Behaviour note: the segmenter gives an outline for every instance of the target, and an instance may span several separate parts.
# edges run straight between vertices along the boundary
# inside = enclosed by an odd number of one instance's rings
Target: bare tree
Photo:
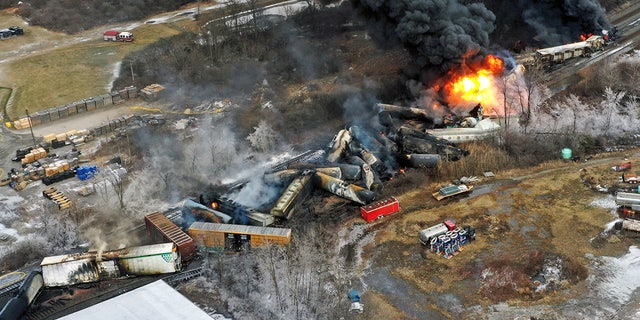
[[[572,115],[571,130],[570,129],[571,134],[575,134],[576,133],[578,117],[580,114],[584,114],[584,112],[581,112],[583,108],[583,104],[578,97],[573,94],[571,94],[565,99],[565,104],[568,109],[572,111]]]
[[[617,112],[621,105],[621,101],[626,93],[624,92],[616,92],[610,87],[606,87],[604,94],[604,99],[601,103],[602,110],[604,118],[602,123],[603,125],[603,131],[607,136],[611,127],[611,120],[615,112]]]
[[[257,127],[253,127],[255,131],[245,139],[249,140],[253,149],[260,152],[266,152],[274,149],[277,141],[277,134],[267,122],[261,119]]]

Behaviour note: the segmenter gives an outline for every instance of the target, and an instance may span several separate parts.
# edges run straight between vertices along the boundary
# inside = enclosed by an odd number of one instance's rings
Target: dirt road
[[[587,162],[553,162],[536,168],[501,172],[494,178],[484,179],[469,196],[436,202],[430,195],[432,191],[429,186],[397,196],[404,210],[400,215],[380,223],[375,240],[365,246],[365,254],[372,260],[363,280],[369,291],[363,294],[365,303],[371,298],[366,315],[391,319],[399,313],[406,319],[423,319],[425,314],[430,319],[516,319],[520,317],[550,319],[635,319],[638,311],[631,307],[640,305],[640,284],[628,270],[637,270],[640,254],[637,249],[638,240],[613,233],[599,237],[614,218],[615,203],[612,196],[595,192],[581,183],[579,171],[583,168],[604,175],[618,175],[610,168],[626,158],[635,163],[640,160],[636,149],[625,153],[609,154]],[[477,229],[477,241],[468,244],[462,252],[448,260],[431,252],[416,240],[419,230],[438,223],[445,219],[453,219],[461,225],[471,225]]]

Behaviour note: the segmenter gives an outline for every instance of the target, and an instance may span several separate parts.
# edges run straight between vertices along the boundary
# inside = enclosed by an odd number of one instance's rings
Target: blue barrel
[[[570,160],[572,157],[572,150],[569,148],[563,148],[562,151],[562,158],[565,160]]]
[[[447,236],[446,235],[443,241],[444,243],[444,252],[443,250],[444,256],[445,258],[449,258],[453,253],[452,244],[451,238]]]
[[[452,241],[452,250],[455,252],[459,251],[460,242],[459,239],[459,235],[457,231],[453,230],[452,233],[451,237]]]
[[[436,252],[437,248],[437,245],[438,241],[437,237],[433,237],[430,242],[430,251],[432,252]]]
[[[444,241],[445,237],[444,235],[440,235],[439,237],[438,235],[438,243],[436,253],[440,253],[444,252],[445,247],[444,246]]]
[[[460,245],[462,245],[466,244],[467,240],[467,232],[465,230],[461,229],[458,233],[460,238]]]

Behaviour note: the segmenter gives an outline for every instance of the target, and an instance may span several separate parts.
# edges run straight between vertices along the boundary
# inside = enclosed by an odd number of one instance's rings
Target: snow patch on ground
[[[596,292],[604,299],[609,299],[619,303],[626,303],[636,289],[640,288],[640,249],[636,246],[631,246],[628,253],[620,257],[601,257],[600,260],[603,263],[598,267],[603,273],[598,282]]]
[[[615,197],[611,195],[609,195],[603,198],[596,198],[588,205],[595,207],[599,207],[607,209],[613,209],[617,208],[616,202],[615,201]]]

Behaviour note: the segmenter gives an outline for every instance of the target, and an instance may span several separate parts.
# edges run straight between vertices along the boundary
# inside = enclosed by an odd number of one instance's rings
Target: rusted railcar
[[[168,218],[160,212],[156,212],[146,215],[144,219],[147,233],[155,243],[162,243],[171,242],[175,244],[182,258],[183,263],[191,260],[195,254],[195,244],[192,238]]]
[[[290,243],[292,232],[290,228],[280,228],[225,224],[201,222],[193,222],[187,232],[194,240],[197,246],[202,246],[208,249],[215,250],[241,251],[241,250],[273,244],[286,245]]]

